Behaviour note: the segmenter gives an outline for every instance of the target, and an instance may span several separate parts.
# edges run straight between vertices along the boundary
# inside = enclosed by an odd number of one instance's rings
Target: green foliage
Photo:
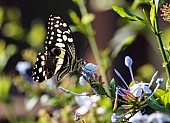
[[[158,111],[164,112],[168,112],[168,108],[163,107],[165,106],[160,105],[156,99],[152,98],[149,100],[147,101],[149,102],[147,102],[150,107]]]
[[[9,98],[9,90],[11,86],[11,82],[10,78],[9,78],[6,76],[0,75],[0,101],[1,101],[5,103],[9,103],[10,99]]]
[[[116,93],[116,83],[114,78],[110,81],[110,85],[109,89],[111,96],[115,98],[115,93],[116,95],[115,91]]]
[[[160,89],[159,88],[155,94],[158,98],[159,96],[159,98],[161,102],[168,111],[170,112],[170,89],[169,89],[166,91],[164,91]]]

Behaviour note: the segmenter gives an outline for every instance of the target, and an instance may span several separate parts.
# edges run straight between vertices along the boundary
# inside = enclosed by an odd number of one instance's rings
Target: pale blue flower
[[[79,79],[79,82],[81,86],[85,86],[83,85],[88,81],[85,80],[83,76],[82,75]]]
[[[130,92],[136,97],[140,97],[143,93],[143,92],[147,94],[150,94],[152,92],[149,88],[148,85],[149,87],[149,83],[145,83],[141,82],[141,83],[134,84],[134,85],[130,87]]]
[[[132,70],[132,66],[133,60],[128,56],[126,56],[125,59],[125,64],[129,69],[131,75],[132,81],[132,82],[136,83],[135,82]]]
[[[33,83],[31,82],[33,82],[31,77],[27,74],[27,69],[28,71],[31,67],[31,63],[26,61],[22,61],[18,62],[15,68],[23,77],[23,78],[29,82]]]
[[[78,109],[77,108],[75,112],[78,113],[82,114],[80,115],[85,115],[90,109],[97,106],[96,102],[100,99],[100,97],[95,95],[91,95],[93,96],[75,96],[75,100],[76,102],[80,107]],[[84,95],[88,93],[84,92],[81,94]]]
[[[94,72],[95,71],[99,69],[100,68],[96,65],[91,63],[89,63],[85,64],[82,68],[82,69],[84,73],[93,74]]]
[[[93,77],[94,77],[95,72],[93,72],[97,70],[100,68],[96,65],[91,63],[88,63],[82,66],[82,75],[79,79],[80,86],[81,84],[83,86],[86,82],[87,81],[83,78],[90,79]]]
[[[170,116],[169,115],[164,113],[156,112],[157,113],[153,113],[149,115],[147,119],[147,123],[169,123],[170,121]]]
[[[134,123],[142,123],[140,122],[145,123],[146,123],[147,119],[148,119],[148,115],[147,114],[143,115],[142,115],[141,111],[138,112],[133,116],[129,119],[129,122]]]
[[[124,117],[128,114],[130,113],[128,111],[127,113],[120,115],[116,115],[116,113],[113,113],[111,118],[111,122],[116,123],[118,123],[120,118]]]
[[[27,70],[31,68],[31,63],[26,61],[22,61],[18,62],[15,68],[20,74],[24,74],[28,71]]]
[[[125,64],[127,67],[131,67],[133,62],[133,60],[128,56],[126,56],[125,59]]]

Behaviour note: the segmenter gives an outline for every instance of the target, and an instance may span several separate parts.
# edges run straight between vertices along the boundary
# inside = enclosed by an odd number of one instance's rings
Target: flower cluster
[[[75,100],[80,107],[80,108],[76,109],[76,114],[79,114],[84,115],[91,109],[96,106],[96,101],[99,100],[99,97],[95,95],[104,95],[114,100],[114,106],[113,110],[114,112],[111,118],[112,123],[113,122],[122,122],[127,121],[138,112],[145,108],[147,106],[147,102],[152,98],[154,94],[159,87],[164,81],[164,79],[162,78],[157,78],[158,71],[155,72],[150,81],[150,83],[142,82],[137,82],[134,78],[133,72],[132,69],[133,60],[128,56],[126,56],[125,59],[125,64],[129,69],[132,81],[129,86],[125,80],[118,71],[118,70],[114,69],[115,72],[117,76],[121,79],[124,84],[124,86],[122,87],[114,83],[114,79],[111,80],[109,91],[110,91],[110,95],[107,93],[103,87],[102,77],[97,75],[96,70],[98,70],[98,66],[95,65],[91,63],[84,64],[81,69],[81,74],[83,75],[79,78],[79,82],[82,86],[87,82],[93,88],[95,96],[89,96],[94,94],[92,94],[84,93],[80,94],[72,92],[61,87],[58,88],[66,93],[75,95]],[[126,111],[122,114],[118,115],[116,111],[120,109],[120,108]],[[152,84],[156,81],[157,84],[154,90],[152,92],[151,88]],[[117,106],[120,101],[123,104],[119,107]],[[82,119],[78,116],[77,118],[76,116],[76,120]]]
[[[117,122],[120,120],[124,119],[128,119],[136,113],[144,108],[147,102],[154,94],[160,85],[163,83],[164,79],[162,78],[157,78],[156,82],[157,84],[153,92],[150,88],[152,84],[155,80],[158,73],[158,71],[156,71],[151,80],[150,83],[139,82],[135,81],[132,70],[132,59],[128,56],[126,56],[125,59],[125,64],[129,69],[131,75],[132,83],[129,85],[133,85],[129,87],[126,82],[118,71],[115,68],[114,70],[117,75],[122,81],[124,83],[125,87],[116,86],[116,92],[114,106],[114,110],[118,109],[117,108],[118,97],[120,96],[124,101],[120,100],[123,104],[121,106],[122,109],[129,110],[125,113],[120,115],[116,115],[114,112],[111,118],[112,123],[113,122]],[[126,117],[129,115],[130,113],[130,117]]]
[[[164,5],[163,6],[160,10],[164,13],[160,15],[162,16],[164,21],[170,22],[170,4],[167,3]]]

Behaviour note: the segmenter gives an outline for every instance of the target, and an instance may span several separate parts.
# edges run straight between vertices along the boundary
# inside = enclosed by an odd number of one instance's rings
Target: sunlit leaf
[[[150,21],[152,25],[152,27],[155,27],[155,24],[156,12],[155,13],[156,8],[155,4],[151,4],[150,15]]]

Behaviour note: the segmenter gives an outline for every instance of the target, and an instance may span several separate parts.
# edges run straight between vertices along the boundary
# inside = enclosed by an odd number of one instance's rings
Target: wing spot
[[[73,42],[73,38],[68,38],[68,42]]]
[[[63,43],[56,43],[55,46],[61,47],[65,47],[65,44]]]
[[[63,27],[66,27],[68,25],[65,23],[63,23]]]
[[[42,71],[42,67],[40,68],[39,69],[39,73],[43,72]]]
[[[44,72],[43,70],[43,76],[47,75],[46,74],[45,70]]]
[[[66,35],[64,35],[62,36],[64,41],[66,41],[68,39]]]
[[[53,42],[49,41],[48,44],[51,44]]]
[[[45,60],[45,56],[43,55],[39,57],[43,60]]]
[[[58,28],[60,26],[57,24],[55,24],[54,27]]]
[[[59,42],[60,42],[64,41],[60,38],[57,38],[58,43]]]
[[[63,32],[59,29],[57,29],[58,34],[59,33],[61,33]]]
[[[61,37],[61,34],[57,34],[57,37]]]
[[[59,21],[56,21],[57,24],[59,24]]]
[[[55,38],[52,36],[49,38],[52,40]]]
[[[51,35],[54,35],[54,31],[53,32],[52,30]]]
[[[53,18],[60,19],[60,17],[58,16]]]

